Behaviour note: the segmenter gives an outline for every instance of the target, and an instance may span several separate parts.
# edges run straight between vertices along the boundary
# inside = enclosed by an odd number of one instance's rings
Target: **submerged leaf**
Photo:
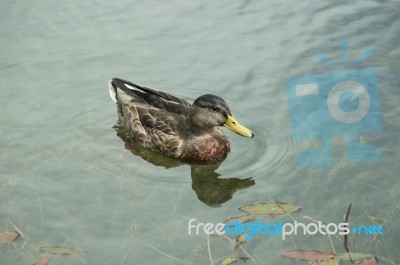
[[[223,222],[225,225],[232,222],[244,223],[252,221],[255,217],[255,214],[243,214],[241,215],[236,217],[232,217],[228,219]]]
[[[252,214],[259,214],[282,215],[298,211],[302,208],[301,207],[291,204],[285,203],[270,202],[266,203],[260,203],[247,206],[241,207],[239,209],[245,212]]]
[[[349,252],[351,253],[345,253],[339,256],[342,258],[345,259],[352,261],[355,260],[357,260],[356,265],[377,265],[378,263],[377,259],[372,254],[364,253],[353,253]]]
[[[357,262],[356,265],[378,265],[378,262],[376,258],[374,257],[367,259]]]
[[[331,252],[325,252],[314,250],[290,250],[286,251],[282,251],[281,255],[287,257],[300,260],[313,261],[323,261],[331,259],[336,258],[336,257],[335,253]]]
[[[221,260],[220,265],[227,265],[235,263],[237,260],[237,258],[233,256],[228,256]]]
[[[364,253],[348,252],[350,253],[346,253],[339,255],[340,258],[345,259],[351,261],[356,260],[360,260],[370,258],[374,256],[372,254]]]
[[[384,219],[380,217],[369,215],[368,214],[368,218],[374,223],[382,224],[384,223]]]
[[[0,234],[0,244],[4,244],[12,241],[16,239],[20,234],[16,231],[9,231],[1,233]]]
[[[243,244],[247,242],[247,235],[243,233],[244,234],[240,234],[236,239],[236,247],[238,247],[238,246]]]
[[[339,265],[339,262],[337,258],[332,258],[334,259],[331,259],[323,261],[314,261],[310,264],[315,265]]]
[[[50,261],[50,257],[48,256],[44,256],[33,265],[47,265]]]
[[[318,225],[319,222],[324,223],[322,221],[315,218],[309,216],[303,215],[303,217],[313,222],[313,223],[317,223]]]
[[[43,246],[38,249],[42,252],[45,252],[50,254],[63,255],[61,254],[70,255],[78,255],[83,253],[83,251],[79,249],[69,248],[61,247],[57,247]]]
[[[245,256],[241,256],[237,258],[239,259],[237,260],[240,260],[244,262],[245,262],[250,259],[249,257]]]

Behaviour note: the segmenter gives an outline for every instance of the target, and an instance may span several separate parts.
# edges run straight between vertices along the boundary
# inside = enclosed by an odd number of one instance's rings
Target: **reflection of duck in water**
[[[241,178],[220,178],[220,175],[214,170],[218,170],[219,164],[214,164],[212,165],[190,165],[191,167],[192,188],[195,192],[199,200],[208,205],[213,206],[217,206],[231,199],[233,195],[236,191],[248,188],[254,185],[255,181],[251,178],[239,179]],[[160,154],[150,150],[138,146],[135,142],[131,141],[126,128],[115,124],[114,129],[116,130],[117,134],[125,143],[125,148],[129,150],[134,155],[138,156],[156,166],[162,166],[166,168],[173,168],[185,164],[180,161]]]
[[[142,147],[185,162],[200,164],[216,164],[222,162],[230,150],[229,142],[219,126],[224,126],[245,137],[253,137],[254,135],[251,131],[238,123],[232,115],[224,100],[216,96],[208,94],[199,97],[191,104],[184,100],[163,92],[158,91],[120,79],[114,78],[109,85],[109,90],[113,101],[117,103],[120,124],[127,128],[128,135],[135,142]]]
[[[193,165],[191,168],[192,188],[196,193],[199,200],[208,205],[213,206],[218,206],[223,203],[232,199],[233,195],[236,191],[242,190],[250,187],[254,185],[255,183],[254,179],[250,178],[246,178],[242,179],[238,178],[220,178],[220,175],[215,171],[218,167],[218,165]]]

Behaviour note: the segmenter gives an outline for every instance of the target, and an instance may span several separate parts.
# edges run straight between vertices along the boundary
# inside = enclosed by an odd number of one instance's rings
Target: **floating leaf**
[[[83,253],[83,251],[79,249],[69,248],[61,247],[57,247],[43,246],[39,248],[40,251],[51,254],[62,255],[62,254],[69,255],[78,255]]]
[[[44,256],[33,265],[47,265],[50,261],[50,257],[48,256]]]
[[[376,258],[374,257],[367,259],[357,262],[356,265],[378,265],[378,262]]]
[[[313,250],[290,250],[286,251],[282,251],[281,255],[287,257],[300,260],[313,261],[323,261],[331,259],[336,258],[336,257],[335,253],[331,252],[325,252]]]
[[[0,234],[0,244],[4,244],[12,241],[16,239],[20,234],[16,231],[9,231],[1,233]]]
[[[253,214],[259,214],[282,215],[298,211],[302,208],[301,207],[291,204],[285,203],[269,202],[267,203],[260,203],[239,208],[241,210],[248,213]]]
[[[339,265],[339,262],[337,258],[335,258],[331,259],[322,261],[314,261],[310,264],[315,265]]]
[[[374,223],[382,224],[384,223],[384,219],[380,217],[369,215],[368,214],[368,218]]]
[[[235,263],[237,260],[237,258],[233,256],[228,256],[221,260],[220,265],[227,265]]]
[[[364,253],[348,252],[350,253],[345,253],[338,256],[339,257],[343,259],[345,259],[351,261],[356,260],[360,260],[370,258],[374,256],[372,254]]]
[[[223,222],[225,225],[232,222],[244,223],[252,221],[255,217],[255,214],[244,214],[236,217],[232,217]]]

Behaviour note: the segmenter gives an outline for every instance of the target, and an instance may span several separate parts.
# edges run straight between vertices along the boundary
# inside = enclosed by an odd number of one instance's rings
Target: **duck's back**
[[[120,121],[127,129],[131,138],[141,146],[148,149],[173,157],[179,158],[182,154],[183,138],[189,112],[190,103],[169,94],[138,85],[121,79],[113,79],[110,83],[110,94],[112,98],[114,97],[118,107],[118,112]]]

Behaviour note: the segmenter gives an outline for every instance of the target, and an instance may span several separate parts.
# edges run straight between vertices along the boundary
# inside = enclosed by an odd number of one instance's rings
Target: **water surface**
[[[68,2],[42,1],[33,3],[25,1],[1,1],[0,6],[1,33],[0,46],[0,98],[2,114],[0,118],[0,231],[19,228],[25,237],[0,248],[1,264],[33,264],[42,254],[37,249],[43,245],[72,247],[84,250],[86,254],[77,256],[53,256],[52,264],[210,264],[206,236],[187,235],[187,219],[217,223],[240,213],[238,207],[256,202],[272,200],[295,203],[302,206],[303,212],[293,216],[304,222],[303,214],[328,222],[341,222],[350,202],[354,204],[350,219],[353,224],[372,224],[366,215],[376,215],[385,219],[384,237],[351,236],[352,251],[371,253],[399,263],[400,210],[398,202],[400,194],[399,165],[400,100],[398,90],[400,63],[400,4],[396,1],[320,1],[296,2],[291,1],[183,2],[81,1]],[[226,130],[233,151],[217,169],[200,169],[185,165],[166,167],[153,165],[140,156],[127,152],[113,127],[117,121],[116,109],[108,95],[107,81],[113,77],[120,77],[191,100],[202,94],[213,93],[224,98],[239,121],[254,131],[255,139],[242,138]],[[375,53],[357,68],[372,67],[376,69],[383,130],[360,136],[362,141],[376,145],[383,156],[379,163],[348,163],[345,158],[345,140],[342,135],[334,138],[334,165],[328,168],[304,168],[298,165],[298,156],[307,143],[296,141],[292,135],[286,83],[289,78],[346,69],[340,62],[339,40],[345,36],[348,40],[347,57],[353,60],[368,48]],[[329,238],[321,236],[299,236],[283,241],[279,238],[259,236],[247,243],[244,248],[257,264],[289,264],[290,260],[279,257],[279,251],[294,248],[333,250]],[[232,252],[234,243],[221,238],[210,238],[213,264]],[[314,55],[321,50],[337,63],[338,69],[332,69],[318,61]],[[342,240],[333,238],[336,253],[344,253]],[[291,221],[287,216],[278,220]]]

